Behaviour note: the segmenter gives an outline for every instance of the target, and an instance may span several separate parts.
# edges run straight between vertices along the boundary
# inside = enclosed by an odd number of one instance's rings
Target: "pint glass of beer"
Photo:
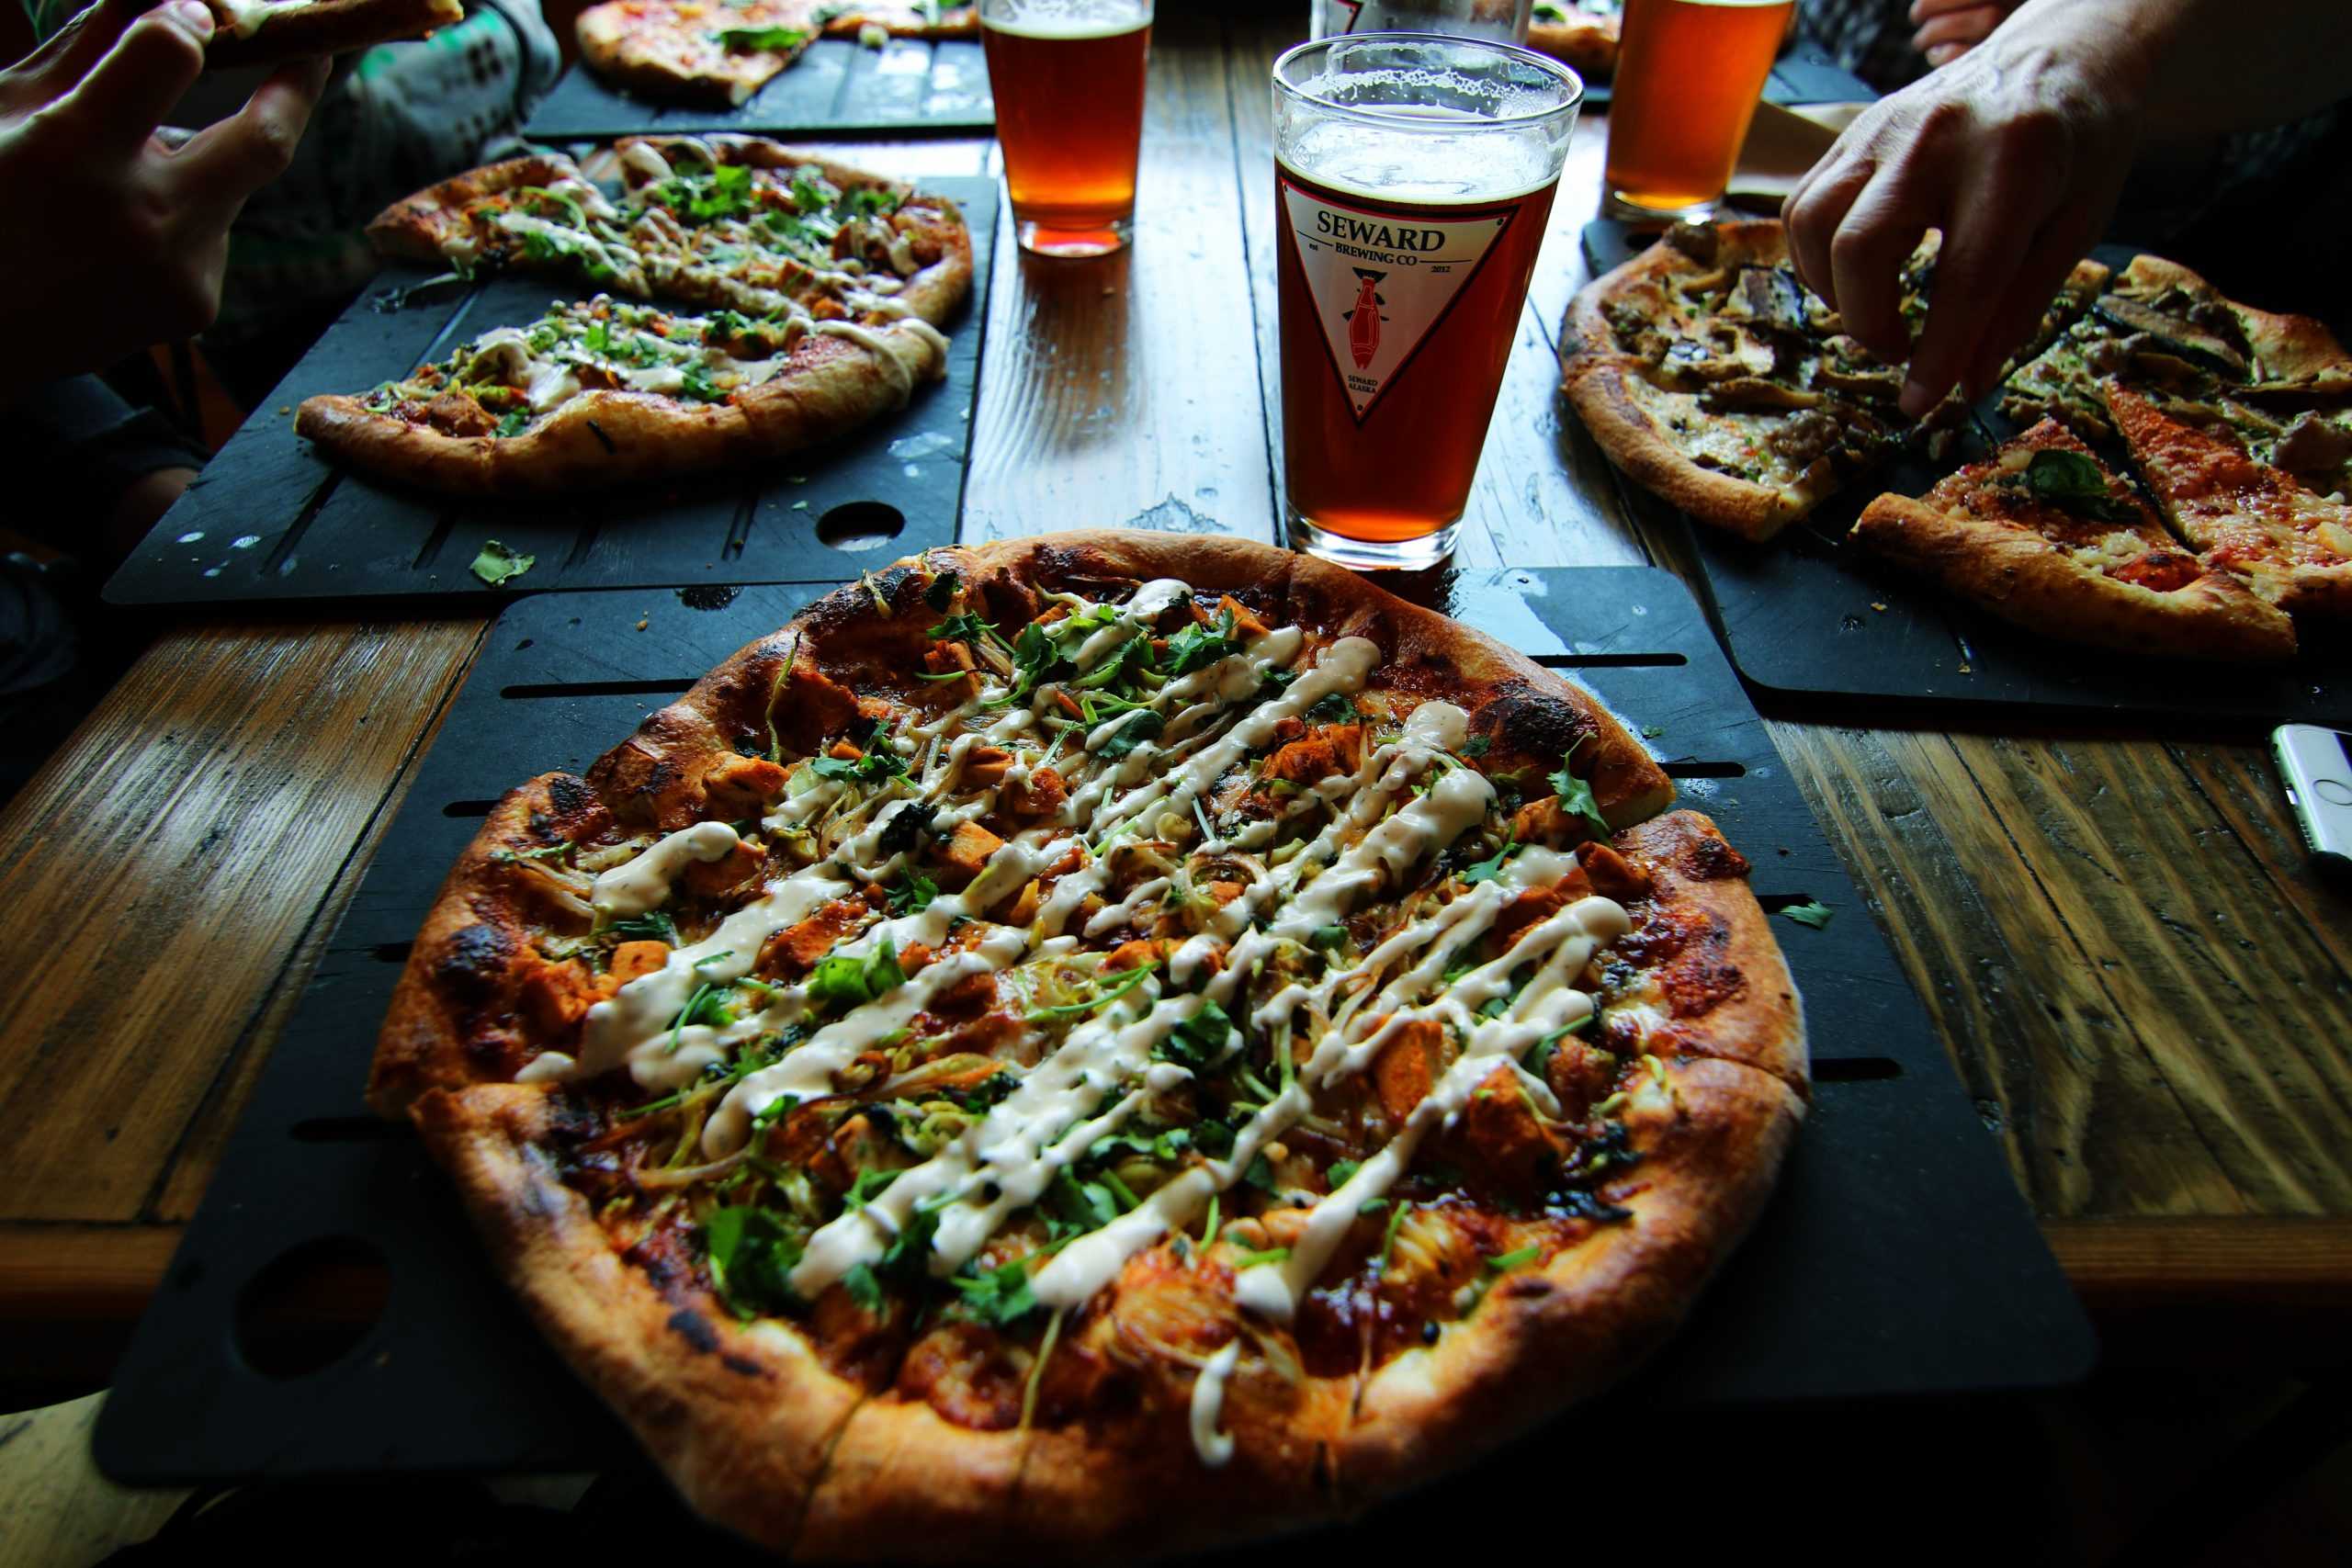
[[[1620,210],[1680,219],[1709,217],[1726,189],[1757,104],[1789,24],[1793,0],[1627,0],[1610,113],[1603,190]]]
[[[1566,66],[1510,44],[1422,34],[1371,34],[1327,39],[1288,51],[1273,66],[1276,248],[1287,520],[1294,547],[1359,569],[1430,567],[1448,557],[1468,496],[1568,144],[1583,85]]]
[[[1023,248],[1046,255],[1088,256],[1116,251],[1130,239],[1134,208],[1153,0],[980,0],[978,11],[1017,236]]]

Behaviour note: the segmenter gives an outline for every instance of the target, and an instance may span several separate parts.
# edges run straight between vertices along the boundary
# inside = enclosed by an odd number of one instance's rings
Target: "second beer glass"
[[[978,11],[1017,236],[1023,248],[1049,255],[1087,256],[1118,250],[1130,239],[1135,201],[1153,0],[980,0]]]
[[[1628,0],[1610,112],[1603,189],[1619,210],[1686,219],[1709,217],[1725,191],[1769,73],[1789,26],[1793,0]]]
[[[1289,51],[1273,67],[1278,302],[1287,521],[1295,547],[1359,569],[1431,567],[1452,552],[1544,231],[1583,86],[1571,70],[1511,45],[1412,33],[1332,38]]]

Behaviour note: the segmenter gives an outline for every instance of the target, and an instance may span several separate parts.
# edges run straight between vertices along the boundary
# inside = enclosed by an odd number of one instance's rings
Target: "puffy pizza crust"
[[[446,243],[469,234],[467,209],[480,200],[526,186],[545,186],[560,179],[584,179],[573,160],[560,153],[540,152],[488,164],[448,177],[388,207],[368,222],[365,233],[376,252],[385,258],[438,266],[446,263]]]
[[[1867,505],[1851,532],[1871,551],[1938,582],[1948,591],[1992,614],[2051,638],[2138,653],[2247,661],[2291,659],[2298,648],[2291,620],[2226,572],[2208,570],[2180,590],[2162,591],[2116,579],[2083,564],[2026,528],[2002,525],[1898,494],[1883,494]]]

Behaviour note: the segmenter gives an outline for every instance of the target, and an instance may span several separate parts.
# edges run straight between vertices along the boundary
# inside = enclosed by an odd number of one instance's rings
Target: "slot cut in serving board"
[[[2297,626],[2302,650],[2293,661],[2267,667],[2133,655],[2056,640],[1984,613],[1925,579],[1903,572],[1845,536],[1864,505],[1883,491],[1920,495],[1951,468],[1984,455],[1981,441],[1972,439],[1951,464],[1939,467],[1907,455],[1849,487],[1772,540],[1758,543],[1697,522],[1623,480],[1639,503],[1688,532],[1688,557],[1701,567],[1713,619],[1739,672],[1756,688],[1807,698],[1990,705],[2121,716],[2352,726],[2352,637],[2305,620]],[[1638,254],[1657,231],[1604,219],[1586,225],[1582,236],[1585,259],[1596,277]],[[2020,428],[1999,412],[1997,389],[1977,405],[1983,424],[2004,442]],[[2128,247],[2100,246],[2092,254],[2119,270],[2139,252]]]
[[[891,39],[881,50],[867,49],[848,39],[820,39],[740,107],[665,104],[632,95],[601,79],[582,62],[571,67],[532,113],[522,132],[529,140],[549,142],[605,141],[629,134],[677,134],[717,131],[830,139],[848,135],[986,134],[993,130],[995,115],[982,46],[978,39]]]
[[[413,935],[446,872],[504,789],[550,768],[579,771],[732,650],[779,626],[827,585],[749,587],[717,607],[692,608],[683,596],[568,592],[519,600],[498,621],[267,1062],[197,1215],[119,1369],[96,1437],[101,1469],[124,1483],[156,1485],[375,1471],[572,1471],[624,1461],[632,1445],[537,1337],[491,1270],[446,1181],[412,1134],[370,1120],[361,1100],[377,1028]],[[1804,998],[1815,1055],[1813,1108],[1766,1214],[1676,1338],[1624,1396],[1657,1407],[1746,1405],[1808,1397],[1942,1393],[2058,1386],[2086,1373],[2094,1351],[2089,1328],[1868,910],[1817,828],[1685,588],[1655,568],[1602,568],[1478,573],[1458,582],[1452,609],[1467,622],[1591,688],[1643,733],[1681,785],[1681,803],[1708,812],[1754,863],[1754,886],[1769,908],[1817,898],[1837,911],[1826,928],[1773,922]],[[390,1274],[385,1311],[338,1359],[306,1376],[266,1376],[239,1353],[238,1318],[266,1269],[321,1247],[379,1258]]]
[[[722,473],[544,497],[452,496],[393,485],[341,468],[293,431],[295,409],[313,393],[366,393],[495,326],[535,321],[550,301],[594,292],[565,279],[506,275],[479,285],[431,282],[423,269],[389,267],[328,330],[209,464],[106,585],[105,599],[119,605],[339,599],[425,600],[564,589],[664,587],[832,579],[955,539],[976,409],[997,203],[994,181],[944,176],[918,183],[959,203],[972,235],[974,282],[965,307],[946,324],[950,344],[944,380],[916,389],[908,406],[836,441]],[[481,547],[492,539],[537,559],[530,570],[493,589],[469,570]]]

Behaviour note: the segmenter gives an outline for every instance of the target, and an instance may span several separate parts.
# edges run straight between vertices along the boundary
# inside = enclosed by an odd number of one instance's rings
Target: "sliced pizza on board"
[[[1538,0],[1532,7],[1527,39],[1528,47],[1562,61],[1588,82],[1604,82],[1613,75],[1621,42],[1623,0]]]
[[[2352,504],[2319,494],[2256,457],[2233,437],[2188,424],[2159,411],[2148,399],[2111,383],[2103,389],[2106,408],[2170,523],[2209,561],[2244,578],[2260,598],[2291,614],[2337,619],[2352,615]]]
[[[1742,858],[1593,695],[1503,646],[1331,566],[1237,539],[1099,532],[936,550],[871,574],[736,654],[587,770],[525,781],[494,807],[427,914],[379,1042],[370,1098],[416,1123],[537,1324],[707,1517],[797,1558],[1132,1561],[1330,1518],[1428,1480],[1623,1377],[1667,1337],[1763,1206],[1809,1093],[1802,1010]]]
[[[2058,639],[2140,652],[2232,660],[2291,658],[2298,646],[2290,619],[2230,573],[2181,547],[2128,484],[2106,468],[2064,424],[2047,418],[1986,458],[1947,476],[1920,498],[1883,493],[1863,510],[1851,533],[1864,547],[1923,576],[1996,615]]]
[[[208,0],[218,27],[205,51],[207,70],[268,65],[351,52],[382,43],[421,39],[464,17],[460,0]]]
[[[873,326],[793,311],[754,320],[734,312],[683,316],[601,296],[582,304],[558,304],[534,324],[493,328],[443,360],[364,395],[318,395],[301,403],[295,428],[341,462],[393,481],[453,492],[557,491],[736,467],[825,444],[906,405],[918,386],[941,378],[948,341],[919,319]]]
[[[757,0],[739,6],[716,0],[606,0],[580,13],[574,27],[582,60],[593,73],[630,92],[665,101],[739,107],[799,56],[817,35],[802,5]]]
[[[824,319],[944,321],[970,291],[972,265],[969,231],[955,202],[898,182],[758,138],[625,139],[616,147],[627,189],[616,204],[560,154],[537,154],[492,164],[450,178],[389,208],[368,226],[370,241],[387,257],[450,265],[470,274],[513,269],[568,278],[609,291],[768,315],[795,305]]]

